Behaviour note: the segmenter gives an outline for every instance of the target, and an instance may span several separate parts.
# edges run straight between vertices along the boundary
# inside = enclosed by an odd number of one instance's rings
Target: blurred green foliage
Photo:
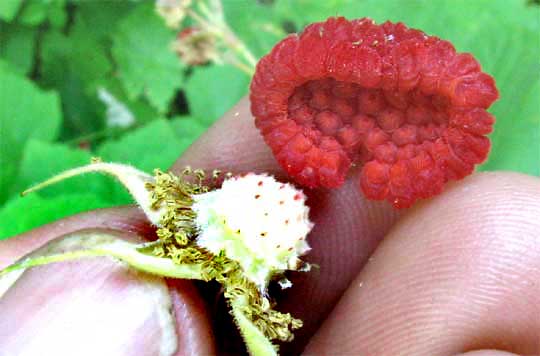
[[[128,195],[105,177],[79,177],[24,198],[17,196],[21,190],[62,170],[88,163],[92,156],[101,156],[104,160],[128,163],[148,171],[154,168],[166,169],[200,134],[247,92],[250,78],[235,68],[225,65],[186,66],[170,48],[176,35],[154,11],[154,1],[0,0],[0,238],[10,236],[59,218],[82,211],[130,202]],[[527,0],[325,0],[222,0],[227,21],[237,34],[259,58],[288,32],[301,30],[306,24],[336,15],[354,18],[368,16],[379,22],[386,20],[399,21],[451,41],[459,51],[472,52],[482,64],[484,69],[495,77],[502,96],[491,110],[497,117],[491,156],[480,170],[512,170],[540,176],[540,6]],[[115,115],[124,119],[116,122],[110,118]]]

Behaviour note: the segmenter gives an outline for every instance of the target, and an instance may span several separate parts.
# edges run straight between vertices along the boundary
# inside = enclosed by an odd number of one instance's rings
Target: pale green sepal
[[[98,172],[111,175],[117,179],[129,192],[133,197],[137,203],[143,210],[145,214],[152,223],[158,226],[164,213],[164,209],[151,209],[150,193],[146,186],[147,183],[155,183],[154,177],[146,173],[128,165],[114,163],[96,162],[88,165],[68,170],[61,173],[23,192],[22,195],[25,195],[72,177],[87,173]]]
[[[51,244],[28,257],[24,258],[0,271],[0,294],[8,289],[17,279],[25,269],[41,265],[89,257],[97,257],[104,256],[113,257],[140,271],[164,277],[187,279],[202,279],[200,265],[183,265],[175,264],[171,259],[153,256],[140,252],[138,248],[144,248],[146,244],[136,244],[125,241],[112,234],[103,232],[79,232],[68,236],[60,241]],[[19,272],[14,277],[10,272]]]
[[[232,314],[234,318],[246,345],[247,349],[251,356],[277,356],[278,354],[277,349],[253,323],[249,319],[244,313],[243,310],[247,305],[240,297],[236,300],[231,300],[230,305],[232,310]]]

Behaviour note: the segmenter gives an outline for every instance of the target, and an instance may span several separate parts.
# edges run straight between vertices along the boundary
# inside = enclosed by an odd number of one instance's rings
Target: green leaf
[[[25,197],[18,197],[5,204],[0,210],[0,239],[4,239],[56,220],[65,217],[81,212],[112,205],[91,193],[86,194],[76,194],[64,195],[52,198],[44,198],[37,195],[32,195]]]
[[[88,84],[88,88],[94,89],[93,83],[98,78],[102,78],[107,76],[112,72],[113,66],[109,59],[108,49],[99,39],[96,33],[94,33],[95,30],[82,22],[77,22],[73,27],[68,38],[69,44],[69,53],[66,54],[69,61],[70,69],[77,72],[82,81]]]
[[[56,28],[61,28],[65,26],[67,22],[67,15],[65,7],[66,7],[66,0],[56,0],[49,3],[48,14],[48,18],[51,25]]]
[[[21,12],[18,17],[18,22],[22,24],[33,26],[39,25],[46,20],[49,20],[49,22],[52,26],[57,28],[62,27],[66,24],[67,19],[67,15],[65,11],[66,0],[31,0],[29,1],[25,1]],[[11,0],[3,0],[6,1],[13,1]]]
[[[25,1],[21,12],[18,18],[18,21],[23,24],[33,26],[38,25],[46,19],[47,15],[47,9],[48,3],[42,0],[35,0],[33,1]]]
[[[242,97],[248,93],[248,88],[250,79],[242,72],[230,66],[211,66],[205,67],[195,68],[192,74],[187,81],[185,88],[186,95],[191,115],[200,118],[206,126],[212,123],[235,105]]]
[[[533,175],[540,176],[540,110],[539,106],[540,90],[540,81],[534,81],[532,87],[524,88],[516,87],[514,92],[510,86],[502,88],[502,93],[509,101],[519,103],[518,105],[506,107],[502,105],[496,105],[493,111],[497,118],[495,126],[495,131],[492,135],[492,151],[487,162],[479,168],[484,171],[499,170],[511,170]]]
[[[158,119],[141,128],[126,134],[117,140],[106,142],[97,149],[97,154],[105,161],[118,162],[131,165],[151,174],[156,167],[166,171],[176,160],[189,145],[191,143],[179,139],[168,121],[162,119]],[[116,186],[113,195],[113,199],[119,203],[127,203],[132,201],[131,197],[120,187]]]
[[[76,23],[68,37],[57,31],[49,31],[42,40],[41,49],[42,60],[41,73],[41,83],[48,87],[57,88],[61,93],[65,118],[62,138],[67,139],[87,134],[104,128],[104,117],[105,107],[97,98],[98,83],[109,75],[112,70],[112,65],[108,59],[105,47],[91,34],[93,30],[80,23]]]
[[[16,68],[18,72],[24,75],[30,72],[34,61],[36,31],[34,28],[23,26],[16,24],[5,24],[0,22],[0,38],[2,38],[2,44],[0,47],[0,57],[9,62]]]
[[[267,5],[263,5],[256,1],[222,1],[223,6],[227,23],[237,35],[257,57],[261,57],[270,51],[273,46],[287,34],[281,26],[284,18],[281,14],[275,12]]]
[[[188,146],[189,145],[198,139],[203,132],[207,130],[207,125],[200,120],[196,118],[189,116],[178,116],[171,119],[170,124],[179,139],[183,142],[189,142]]]
[[[8,22],[12,21],[15,17],[21,5],[23,0],[2,0],[4,1],[0,1],[0,19],[4,20]]]
[[[296,31],[299,32],[307,25],[313,22],[323,21],[330,16],[343,15],[349,15],[343,10],[347,6],[354,6],[362,9],[365,5],[365,1],[359,3],[355,0],[327,0],[323,1],[301,0],[276,0],[274,6],[274,12],[285,19],[290,21],[296,26]],[[380,7],[386,9],[392,7],[385,4],[391,2],[387,0],[384,5],[380,4]],[[401,6],[405,7],[409,6],[414,1],[408,1],[406,4],[402,2]],[[370,17],[372,15],[363,15]],[[347,17],[354,18],[353,16]]]
[[[180,141],[168,121],[162,119],[158,119],[149,123],[143,127],[128,133],[116,140],[106,142],[97,149],[97,154],[106,161],[120,162],[125,164],[129,164],[146,172],[150,172],[155,168],[168,169],[181,154],[186,147]]]
[[[54,144],[40,141],[30,140],[27,144],[24,153],[16,183],[14,193],[19,193],[38,183],[40,183],[68,169],[82,166],[90,163],[92,156],[90,152],[79,149],[73,149],[61,144]],[[53,197],[90,192],[106,202],[107,198],[114,184],[110,178],[95,175],[97,176],[87,176],[75,177],[66,181],[35,193],[43,197]]]
[[[137,3],[133,1],[78,1],[75,22],[82,22],[85,27],[91,29],[94,36],[101,40],[109,39],[116,29],[118,24],[133,8]]]
[[[27,80],[9,71],[5,65],[0,65],[0,98],[2,98],[2,105],[0,105],[0,130],[1,134],[0,147],[0,191],[0,202],[5,201],[16,174],[24,145],[31,138],[47,141],[52,141],[57,137],[61,121],[60,103],[58,95],[53,92],[44,92]]]
[[[121,22],[114,36],[114,42],[112,50],[113,56],[118,65],[119,77],[128,95],[132,99],[143,95],[162,113],[166,112],[169,104],[182,83],[183,72],[181,62],[173,52],[170,46],[176,35],[165,27],[164,21],[156,13],[152,2],[143,2],[126,17]]]
[[[68,37],[57,31],[49,31],[43,39],[42,52],[43,67],[42,74],[44,78],[44,83],[55,85],[62,82],[63,77],[66,75],[66,71],[70,71],[72,76],[76,76],[84,85],[85,91],[95,94],[95,83],[104,78],[111,73],[112,67],[105,47],[97,38],[93,33],[93,29],[89,28],[81,22],[77,22],[73,27]]]

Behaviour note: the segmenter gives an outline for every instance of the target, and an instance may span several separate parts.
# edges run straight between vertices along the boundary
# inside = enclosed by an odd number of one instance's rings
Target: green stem
[[[137,270],[164,277],[187,279],[202,279],[201,268],[199,265],[183,265],[175,264],[171,259],[148,255],[138,251],[138,249],[145,246],[130,243],[119,239],[116,236],[104,233],[97,233],[93,235],[71,235],[62,241],[78,242],[81,249],[73,251],[64,252],[26,258],[9,266],[0,272],[0,277],[3,277],[11,272],[48,264],[90,257],[100,257],[107,256],[116,258],[126,263]]]
[[[232,310],[232,314],[243,338],[246,344],[247,349],[251,356],[277,356],[278,354],[276,348],[256,326],[246,316],[243,311],[247,303],[240,298],[236,300],[230,300],[230,305]]]

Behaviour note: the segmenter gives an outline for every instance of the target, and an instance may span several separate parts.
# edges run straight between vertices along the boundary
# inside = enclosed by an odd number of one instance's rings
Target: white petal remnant
[[[313,225],[308,218],[309,209],[305,203],[306,198],[303,192],[288,184],[278,182],[272,176],[249,174],[242,177],[235,177],[225,181],[221,189],[194,196],[194,203],[192,208],[196,213],[196,223],[200,231],[196,243],[216,255],[222,252],[229,258],[238,262],[242,268],[247,278],[264,290],[273,274],[289,269],[296,269],[299,262],[298,257],[310,250],[306,237]]]

